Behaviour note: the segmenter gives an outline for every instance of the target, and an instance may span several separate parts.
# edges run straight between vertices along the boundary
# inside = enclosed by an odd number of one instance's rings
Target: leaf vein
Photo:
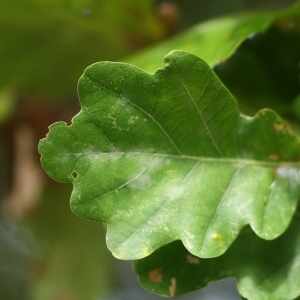
[[[200,112],[198,105],[197,107],[196,102],[193,98],[179,73],[178,69],[175,62],[173,61],[177,74],[182,84],[191,100],[195,107],[206,129],[208,134],[214,147],[219,154],[220,156],[224,157],[224,155],[218,146],[212,135],[206,122],[203,116],[201,110]],[[202,93],[199,98],[201,98],[203,94],[204,93]],[[199,100],[200,99],[196,100],[199,101]],[[208,86],[208,83],[207,84]]]
[[[114,92],[104,87],[101,87],[105,90],[110,93],[119,98],[119,97],[135,107],[148,117],[157,125],[167,138],[174,148],[178,155],[182,155],[181,152],[174,141],[169,135],[166,131],[161,125],[152,115],[148,113],[143,109],[123,96],[118,95]],[[93,82],[99,86],[99,84],[98,83],[93,81]],[[92,81],[87,75],[84,76],[86,76]]]

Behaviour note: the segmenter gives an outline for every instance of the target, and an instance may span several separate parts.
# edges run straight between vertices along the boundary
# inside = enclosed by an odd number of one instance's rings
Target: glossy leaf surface
[[[300,193],[300,165],[298,161],[300,142],[276,114],[268,109],[262,110],[253,118],[240,115],[235,100],[207,64],[196,56],[183,51],[174,51],[165,57],[165,67],[152,75],[128,64],[105,62],[95,64],[88,68],[80,80],[78,90],[82,107],[81,111],[73,120],[70,126],[62,122],[52,124],[48,137],[40,142],[39,151],[42,156],[42,164],[47,173],[56,180],[73,183],[74,187],[71,199],[71,206],[74,213],[90,220],[108,223],[107,244],[116,257],[126,259],[138,259],[146,256],[165,244],[180,238],[188,250],[195,255],[202,257],[214,257],[224,253],[245,225],[249,224],[261,238],[274,239],[286,229],[294,212]]]
[[[244,298],[256,300],[271,300],[294,299],[300,295],[300,248],[299,237],[300,223],[297,217],[291,224],[288,230],[280,237],[273,241],[266,241],[259,238],[249,229],[244,230],[238,238],[226,253],[218,258],[210,259],[202,259],[189,253],[180,241],[176,241],[161,248],[142,260],[134,261],[135,272],[139,275],[139,280],[143,287],[154,293],[165,296],[176,296],[190,292],[204,287],[211,281],[218,280],[229,277],[236,277],[239,291]]]

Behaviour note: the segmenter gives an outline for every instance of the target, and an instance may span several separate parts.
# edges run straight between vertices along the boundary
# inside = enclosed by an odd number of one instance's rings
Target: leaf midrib
[[[80,156],[89,155],[95,156],[95,155],[99,156],[104,154],[121,155],[135,155],[133,156],[139,155],[155,157],[173,158],[187,160],[192,160],[204,162],[212,162],[240,164],[240,163],[244,164],[253,165],[272,167],[283,166],[300,167],[300,161],[275,161],[259,160],[240,158],[210,157],[182,155],[177,155],[158,153],[136,152],[104,152],[77,152],[69,153],[47,154],[42,154],[42,156],[65,156],[76,155]]]

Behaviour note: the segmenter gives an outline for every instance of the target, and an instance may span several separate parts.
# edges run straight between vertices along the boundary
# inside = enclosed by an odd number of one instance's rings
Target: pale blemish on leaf
[[[217,233],[213,233],[212,235],[212,239],[218,243],[220,247],[221,246],[223,245],[223,237],[219,234]]]
[[[132,181],[128,184],[128,187],[133,190],[140,190],[144,189],[151,184],[151,177],[149,175],[145,174],[140,174],[142,175],[137,176],[137,179]]]
[[[143,250],[143,254],[145,257],[151,254],[148,249],[149,248],[143,248],[142,252]]]
[[[176,288],[176,282],[177,284],[176,278],[172,277],[174,278],[171,278],[171,285],[169,287],[169,293],[171,297],[174,297],[175,296]]]
[[[133,124],[138,120],[138,116],[131,116],[128,121],[127,123],[129,124]]]
[[[151,282],[160,283],[162,282],[163,278],[163,270],[162,268],[158,268],[148,272],[148,277]]]
[[[189,253],[188,255],[187,253],[187,259],[188,263],[193,264],[198,264],[200,263],[200,259],[197,257]]]
[[[293,132],[292,128],[288,123],[286,127],[285,128],[285,129],[288,133],[292,133]]]
[[[274,129],[278,132],[280,132],[284,130],[284,125],[282,124],[278,124],[274,123],[273,125]]]
[[[299,177],[299,170],[298,168],[290,167],[292,166],[286,167],[282,166],[277,169],[277,174],[282,178],[287,178],[285,179],[292,178],[298,179]]]

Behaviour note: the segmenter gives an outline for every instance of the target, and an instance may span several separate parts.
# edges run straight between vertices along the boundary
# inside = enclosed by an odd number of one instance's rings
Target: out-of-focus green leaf
[[[157,58],[175,49],[188,51],[197,55],[206,61],[210,66],[214,66],[229,57],[247,37],[255,33],[261,32],[265,32],[271,25],[275,21],[283,19],[292,19],[300,17],[300,3],[299,1],[291,7],[285,10],[279,11],[252,12],[250,13],[236,14],[208,21],[195,26],[170,40],[145,50],[126,59],[125,61],[135,65],[149,72],[153,72],[161,66]]]
[[[76,83],[86,66],[99,60],[114,60],[143,46],[153,42],[160,37],[161,29],[153,15],[152,0],[141,1],[125,0],[115,1],[113,5],[110,1],[88,0],[63,1],[41,0],[24,0],[2,1],[0,13],[0,63],[1,67],[0,86],[12,83],[24,93],[41,94],[47,97],[54,96],[65,96],[72,90],[76,90]]]
[[[300,94],[299,70],[300,52],[300,16],[298,22],[288,22],[285,24],[277,23],[265,33],[252,36],[246,40],[242,44],[229,59],[215,67],[214,70],[225,85],[231,91],[238,101],[241,110],[249,114],[253,114],[258,110],[265,107],[271,108],[275,110],[283,116],[290,119],[294,117],[293,108],[291,104],[296,95]]]
[[[89,66],[79,82],[78,88],[82,109],[69,126],[62,122],[53,124],[46,139],[41,140],[39,147],[43,167],[51,178],[64,182],[72,182],[74,187],[71,200],[72,210],[78,215],[94,221],[102,221],[108,224],[107,244],[114,256],[125,259],[135,259],[144,257],[163,245],[180,238],[188,250],[195,255],[202,257],[214,257],[224,253],[245,225],[249,224],[261,238],[274,239],[286,229],[291,219],[300,195],[300,165],[299,160],[300,142],[273,111],[263,109],[252,118],[240,114],[235,100],[204,61],[187,52],[175,51],[165,57],[165,69],[159,69],[153,76],[129,64],[104,62]]]
[[[229,277],[234,277],[237,279],[238,289],[242,296],[248,299],[255,300],[271,300],[294,299],[300,295],[300,242],[299,238],[300,224],[298,216],[293,221],[287,231],[280,237],[273,241],[266,241],[261,239],[254,235],[250,229],[244,230],[225,254],[217,258],[211,259],[202,259],[189,253],[180,241],[176,241],[165,246],[156,251],[144,259],[135,261],[134,268],[143,287],[154,293],[165,296],[176,296],[200,289],[207,285],[210,281],[214,281]]]

